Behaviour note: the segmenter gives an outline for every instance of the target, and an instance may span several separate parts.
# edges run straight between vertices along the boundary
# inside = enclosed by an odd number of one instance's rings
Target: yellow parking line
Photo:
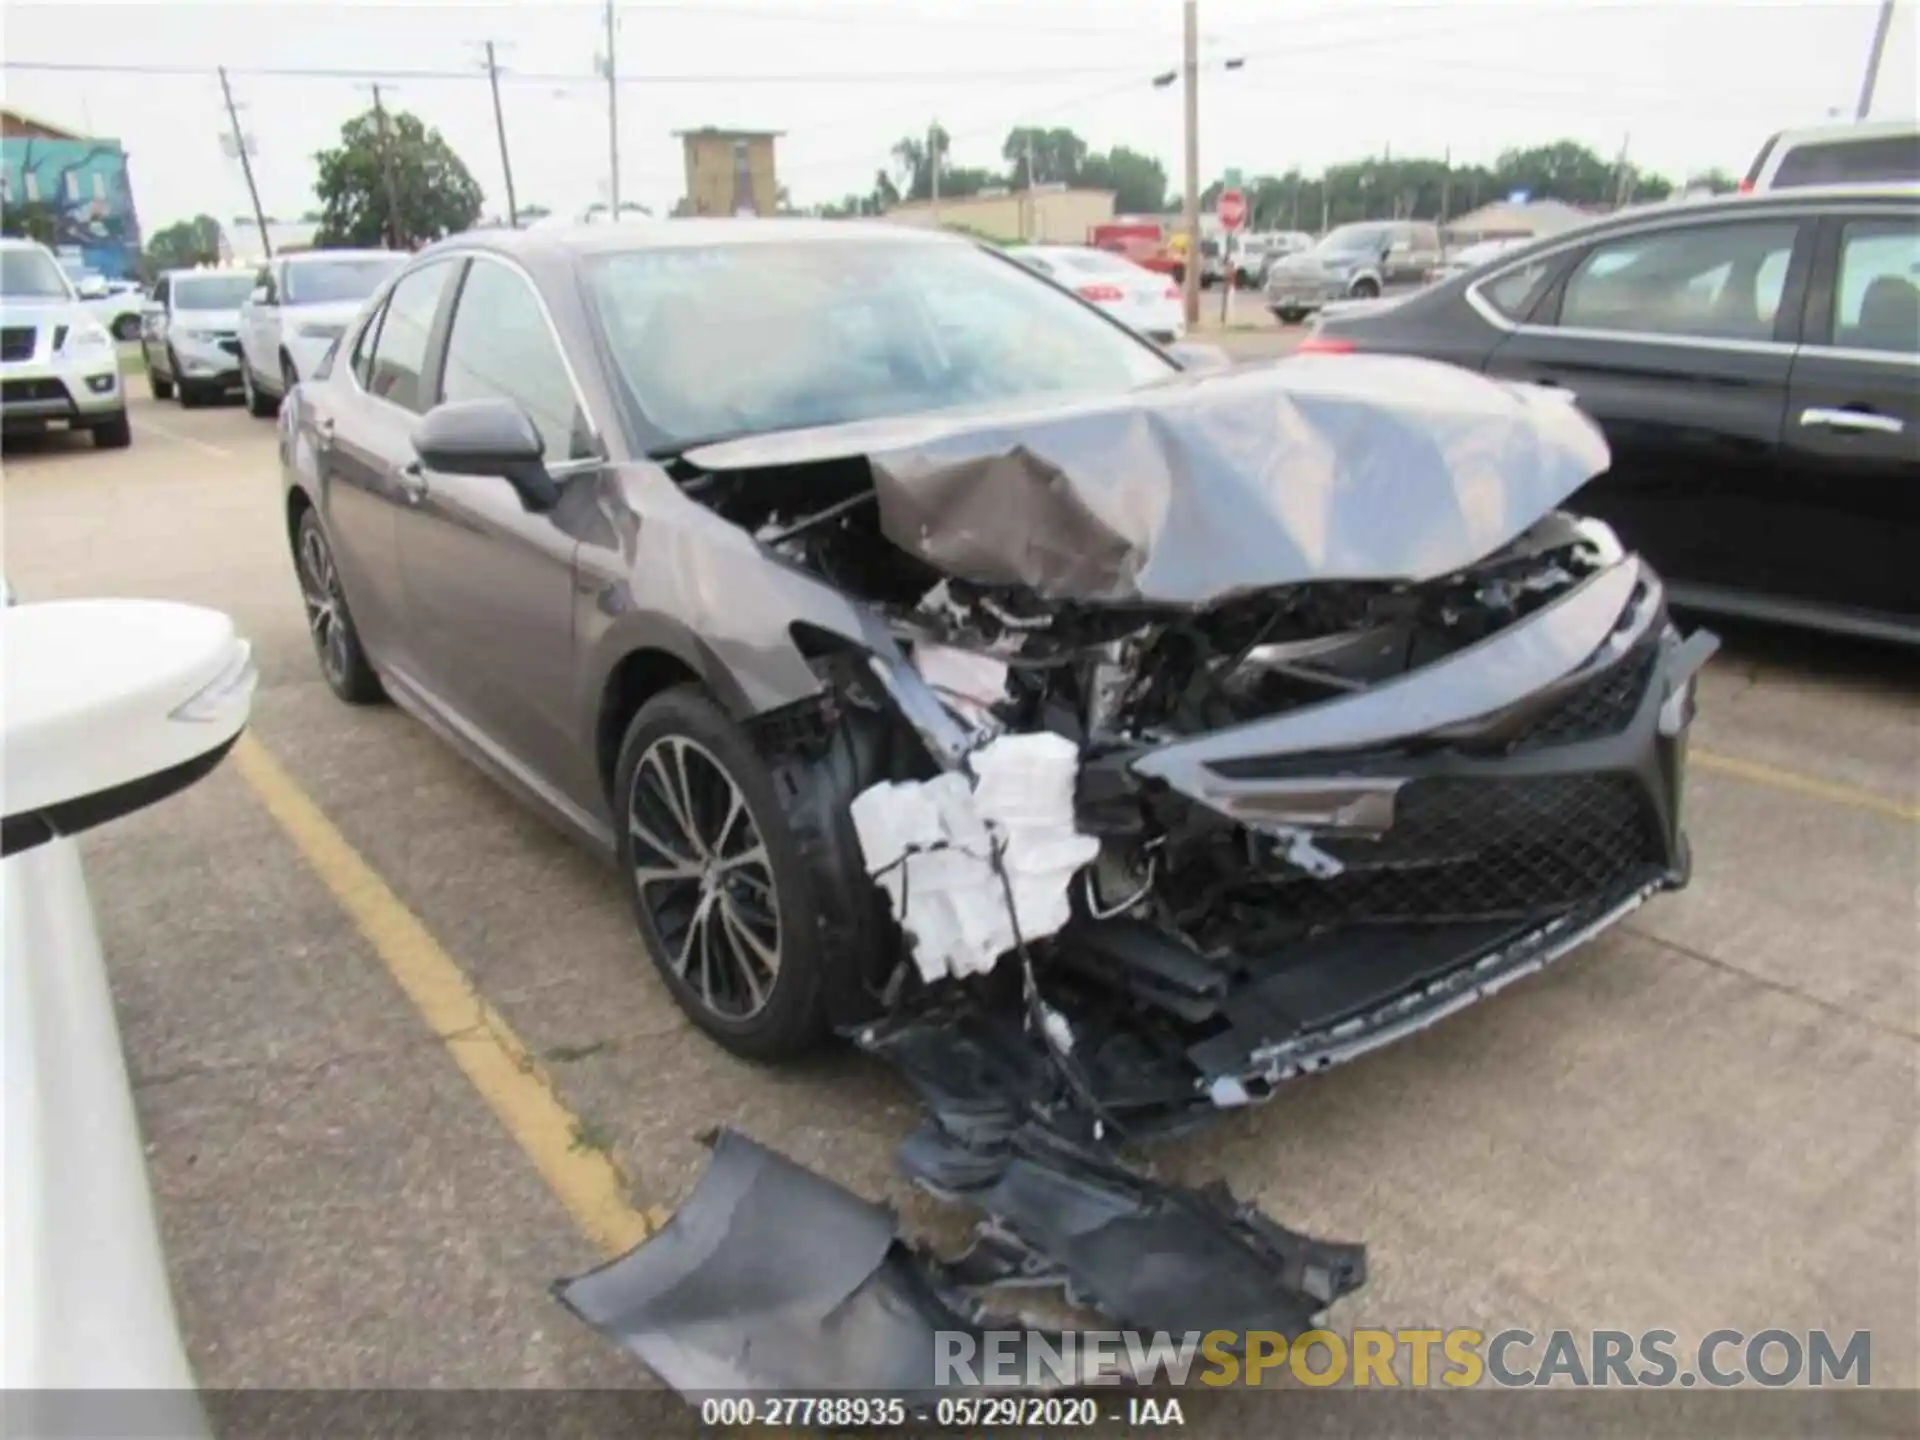
[[[1750,760],[1693,748],[1689,752],[1690,763],[1704,769],[1763,785],[1825,800],[1840,805],[1886,815],[1910,823],[1920,824],[1920,806]]]
[[[350,918],[415,1007],[581,1229],[602,1251],[618,1255],[645,1239],[662,1222],[658,1211],[645,1215],[630,1204],[626,1179],[605,1151],[580,1144],[581,1125],[503,1018],[488,1004],[445,950],[263,746],[244,735],[231,756],[241,776]]]

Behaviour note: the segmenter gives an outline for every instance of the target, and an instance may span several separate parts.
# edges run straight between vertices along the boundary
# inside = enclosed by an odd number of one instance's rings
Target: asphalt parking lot
[[[184,1329],[203,1385],[223,1387],[617,1387],[646,1383],[638,1367],[557,1309],[547,1285],[641,1235],[688,1193],[702,1167],[700,1131],[731,1123],[905,1213],[910,1227],[951,1235],[951,1222],[895,1180],[889,1154],[920,1112],[890,1072],[848,1052],[775,1073],[734,1061],[685,1023],[643,958],[614,878],[395,709],[350,710],[330,696],[314,666],[288,557],[271,427],[235,406],[188,411],[139,399],[132,449],[95,453],[80,436],[8,444],[4,482],[7,575],[25,598],[155,595],[225,608],[254,641],[263,673],[250,739],[214,775],[182,796],[92,836],[85,847]],[[1696,881],[1569,960],[1401,1045],[1310,1081],[1159,1154],[1184,1179],[1219,1175],[1290,1225],[1371,1245],[1371,1282],[1334,1315],[1336,1325],[1605,1328],[1872,1330],[1874,1385],[1916,1385],[1916,882],[1920,871],[1920,670],[1895,653],[1741,629],[1706,674],[1690,799]],[[1241,355],[1284,344],[1253,331],[1226,340]]]

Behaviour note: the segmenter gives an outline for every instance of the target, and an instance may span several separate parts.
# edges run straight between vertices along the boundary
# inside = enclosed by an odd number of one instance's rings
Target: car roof
[[[581,224],[525,229],[502,228],[459,232],[422,249],[421,256],[452,250],[480,248],[528,261],[548,261],[565,256],[690,247],[741,247],[763,244],[902,243],[974,245],[970,238],[941,231],[875,221],[786,218],[685,218],[655,220],[629,219],[617,224]]]
[[[234,265],[228,265],[205,267],[178,267],[161,272],[161,278],[171,279],[181,277],[206,276],[237,276],[250,278],[255,272],[255,267]]]
[[[1781,130],[1774,139],[1775,147],[1779,149],[1807,144],[1844,142],[1851,140],[1863,141],[1920,132],[1920,120],[1909,117],[1900,119],[1840,121]]]
[[[344,260],[385,258],[404,259],[409,258],[407,252],[384,249],[376,247],[348,248],[305,250],[289,253],[276,257],[290,266]]]

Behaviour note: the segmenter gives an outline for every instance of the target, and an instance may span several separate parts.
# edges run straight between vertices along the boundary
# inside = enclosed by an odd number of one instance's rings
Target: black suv
[[[1565,389],[1605,429],[1615,461],[1572,505],[1607,520],[1670,579],[1675,600],[1697,608],[1920,643],[1920,275],[1920,187],[1908,185],[1794,190],[1638,209],[1534,244],[1401,301],[1326,315],[1304,349],[1414,354]]]

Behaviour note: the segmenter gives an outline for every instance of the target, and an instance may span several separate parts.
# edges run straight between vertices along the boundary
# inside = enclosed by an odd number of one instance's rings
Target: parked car
[[[1556,396],[1417,361],[1302,360],[1197,378],[1097,310],[996,253],[949,234],[828,222],[684,220],[652,228],[470,233],[429,246],[392,279],[279,417],[288,540],[323,677],[344,701],[393,698],[618,864],[645,949],[674,998],[716,1041],[746,1056],[790,1056],[842,1025],[961,1072],[962,1016],[1018,1014],[1038,996],[1076,1051],[1130,1057],[1097,1081],[1133,1119],[1245,1102],[1284,1078],[1379,1045],[1552,958],[1687,875],[1678,803],[1693,676],[1712,639],[1681,640],[1652,569],[1558,506],[1608,463],[1598,429]],[[915,845],[981,833],[993,806],[1019,809],[1023,846],[1010,861],[971,847],[941,874],[919,873]],[[1030,963],[1032,988],[955,987],[953,976]],[[1284,962],[1287,1006],[1254,998]]]
[[[1379,221],[1337,226],[1309,250],[1277,259],[1268,267],[1265,285],[1266,306],[1282,323],[1295,324],[1330,300],[1378,298],[1391,287],[1420,283],[1441,259],[1441,242],[1438,227],[1428,221]]]
[[[238,323],[242,388],[250,414],[264,418],[274,414],[281,398],[296,384],[313,373],[321,359],[376,289],[407,257],[401,253],[374,249],[309,251],[281,257],[260,268],[254,286],[240,310]]]
[[[0,238],[0,428],[11,434],[57,427],[88,431],[100,448],[124,448],[131,443],[132,435],[114,340],[75,292],[70,280],[49,248],[27,239]]]
[[[1775,132],[1763,143],[1741,184],[1742,192],[1760,192],[1797,187],[1884,183],[1920,183],[1920,123],[1909,117],[1897,120],[1844,122]]]
[[[254,286],[251,270],[181,269],[162,273],[142,313],[142,356],[150,392],[157,401],[173,398],[177,390],[180,405],[190,408],[219,398],[241,388],[240,309]]]
[[[88,311],[116,340],[129,342],[137,339],[140,332],[140,313],[144,298],[143,288],[135,282],[108,280],[96,274],[88,273],[75,277],[70,274],[78,297]]]
[[[0,613],[5,703],[0,709],[7,765],[0,881],[4,883],[5,1028],[0,1044],[5,1190],[0,1222],[6,1279],[0,1370],[8,1393],[9,1427],[23,1434],[58,1434],[75,1427],[74,1394],[97,1389],[136,1390],[143,1434],[206,1434],[174,1312],[111,996],[75,836],[174,794],[208,773],[239,737],[248,717],[254,674],[249,649],[226,616],[197,607],[132,599],[11,604]]]
[[[1089,247],[1055,246],[1022,246],[1008,251],[1015,260],[1093,303],[1136,332],[1162,343],[1177,341],[1185,335],[1185,318],[1180,287],[1163,276],[1110,252]]]
[[[1252,232],[1236,239],[1236,284],[1243,289],[1258,289],[1264,286],[1268,267],[1277,258],[1311,249],[1313,238],[1302,231]]]
[[[1431,356],[1495,376],[1560,386],[1605,428],[1615,464],[1577,498],[1578,506],[1608,521],[1670,577],[1675,598],[1699,609],[1920,642],[1920,359],[1920,185],[1781,190],[1639,211],[1530,245],[1496,264],[1367,313],[1325,317],[1306,349]]]
[[[1504,255],[1533,242],[1533,237],[1520,237],[1483,240],[1446,252],[1430,274],[1429,279],[1435,281],[1450,279],[1477,269]]]

